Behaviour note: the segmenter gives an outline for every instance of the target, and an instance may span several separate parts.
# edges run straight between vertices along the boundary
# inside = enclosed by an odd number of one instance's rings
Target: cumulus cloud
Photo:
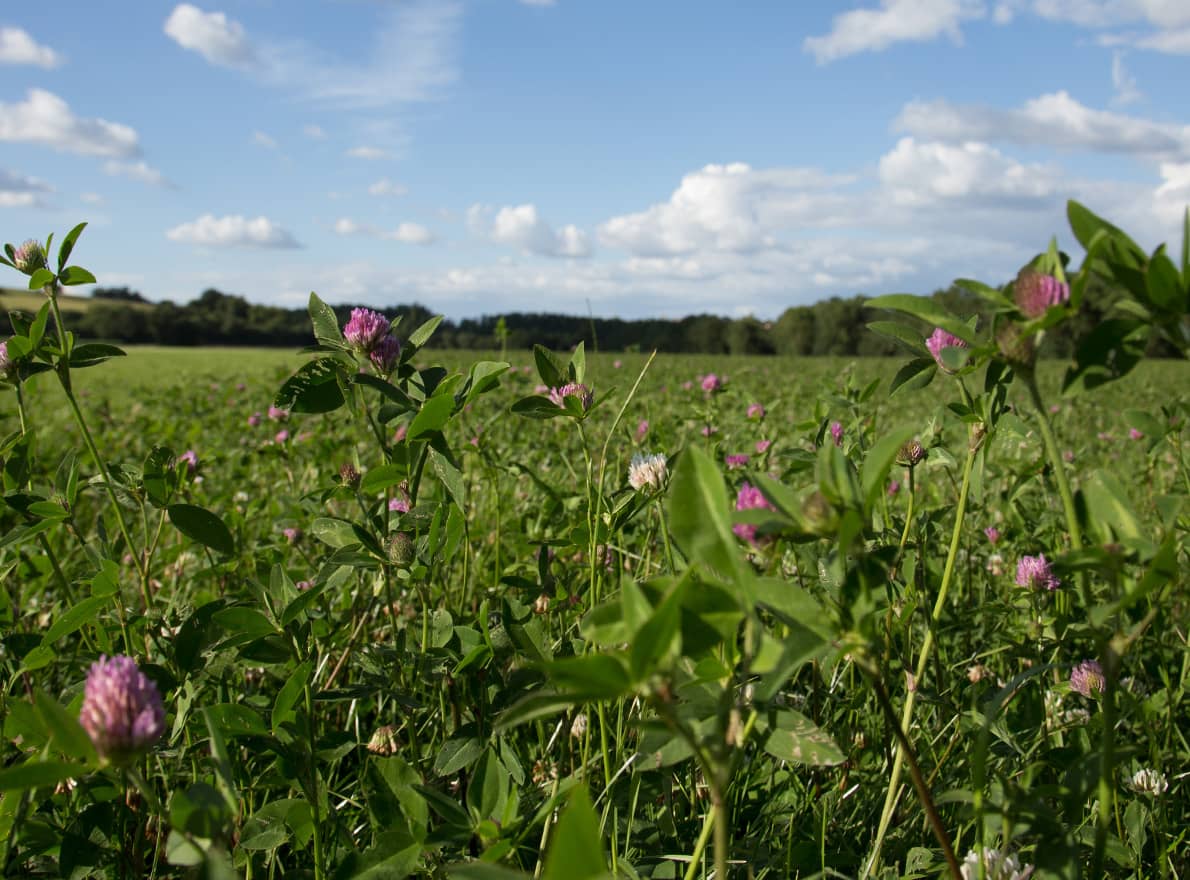
[[[412,222],[402,222],[395,229],[385,230],[370,224],[359,223],[349,218],[341,218],[335,222],[334,230],[337,234],[345,236],[364,236],[410,244],[427,245],[435,241],[435,236],[429,229],[420,224]]]
[[[1152,160],[1190,158],[1190,126],[1159,122],[1113,112],[1088,108],[1063,90],[1028,100],[1022,108],[1009,110],[977,105],[956,105],[944,100],[909,102],[894,121],[893,128],[919,137],[950,142],[982,141],[1003,142],[1129,155]]]
[[[635,213],[613,217],[599,227],[600,241],[642,256],[660,256],[708,250],[748,253],[775,246],[774,230],[792,225],[828,226],[842,221],[841,213],[849,212],[852,201],[845,189],[855,178],[849,175],[829,175],[815,169],[801,168],[754,169],[745,163],[710,164],[685,176],[668,200]]]
[[[255,60],[255,53],[241,25],[220,12],[208,13],[188,3],[183,3],[176,6],[164,24],[164,32],[185,49],[199,53],[210,63],[223,67],[242,68],[251,66]]]
[[[372,183],[368,188],[368,193],[373,196],[380,197],[398,197],[406,195],[408,191],[406,187],[387,178],[382,178]]]
[[[901,205],[922,205],[935,201],[964,200],[968,203],[1027,205],[1056,197],[1054,182],[1060,178],[1060,172],[1054,168],[1036,164],[1026,165],[1009,158],[987,144],[972,142],[956,145],[937,143],[921,143],[910,137],[905,137],[878,161],[879,180],[894,202]]]
[[[181,224],[167,231],[166,235],[171,241],[208,246],[241,246],[261,248],[291,249],[302,247],[290,233],[268,218],[261,216],[251,219],[238,215],[217,216],[206,214],[193,221]]]
[[[62,57],[51,48],[37,43],[34,38],[21,28],[3,26],[0,30],[0,64],[29,65],[50,69],[62,64]]]
[[[10,171],[0,169],[0,207],[40,207],[44,205],[43,197],[52,191],[51,187],[46,183],[36,178]]]
[[[472,230],[494,242],[514,247],[524,253],[550,257],[585,258],[592,254],[587,234],[574,225],[566,225],[556,230],[540,216],[535,205],[529,204],[502,207],[494,213],[491,207],[477,204],[468,209],[467,216],[468,224]]]
[[[25,101],[12,104],[0,103],[0,141],[40,144],[60,152],[68,152],[77,154],[126,158],[138,156],[141,152],[137,132],[131,127],[97,118],[87,119],[76,117],[66,102],[55,94],[42,89],[33,88],[28,91]]]
[[[982,3],[969,0],[881,0],[879,9],[857,9],[840,14],[833,19],[831,31],[827,35],[807,37],[803,43],[804,50],[814,55],[818,63],[822,64],[858,53],[883,50],[896,43],[908,41],[927,42],[944,35],[957,44],[962,44],[961,22],[966,19],[982,17],[985,13]]]
[[[164,174],[144,161],[128,162],[110,160],[103,165],[104,173],[110,176],[118,176],[130,178],[153,186],[171,189],[176,187]]]

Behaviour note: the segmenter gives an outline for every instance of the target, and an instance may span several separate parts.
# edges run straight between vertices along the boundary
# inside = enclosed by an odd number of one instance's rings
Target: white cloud
[[[644,257],[691,253],[708,249],[740,253],[754,252],[774,245],[773,230],[790,225],[830,226],[840,222],[840,211],[849,211],[850,200],[844,189],[855,179],[848,175],[829,175],[809,168],[777,168],[758,170],[744,163],[711,164],[685,176],[668,201],[654,205],[643,211],[611,218],[599,227],[599,237],[604,243]]]
[[[1131,155],[1154,160],[1190,157],[1190,126],[1152,121],[1133,116],[1088,108],[1062,90],[1030,100],[1020,109],[1005,110],[983,106],[952,104],[945,100],[927,102],[915,101],[906,105],[892,125],[895,129],[920,137],[950,142],[993,141]]]
[[[435,242],[435,236],[429,229],[420,224],[412,222],[402,222],[394,230],[384,230],[370,224],[359,223],[352,219],[344,217],[336,221],[334,228],[336,233],[343,236],[353,236],[358,235],[410,244],[425,245]]]
[[[927,42],[944,35],[957,44],[962,44],[961,22],[966,19],[984,17],[985,11],[982,3],[969,0],[881,0],[880,9],[857,9],[840,14],[833,19],[831,31],[824,36],[810,36],[803,41],[803,49],[814,55],[818,63],[822,64],[857,53],[883,50],[896,43],[908,41]]]
[[[1141,22],[1161,28],[1174,28],[1190,25],[1190,6],[1182,0],[1033,0],[1032,9],[1033,13],[1048,20],[1067,22],[1089,28],[1101,28]]]
[[[1160,173],[1163,181],[1154,192],[1154,212],[1166,227],[1176,226],[1182,223],[1187,208],[1190,204],[1190,162],[1182,163],[1163,163],[1160,167]]]
[[[551,7],[556,5],[556,0],[520,0],[522,5],[540,7]]]
[[[255,145],[270,150],[277,150],[279,146],[277,141],[272,137],[265,133],[260,131],[254,131],[251,137],[251,142]]]
[[[2,27],[0,31],[0,64],[31,65],[51,69],[62,63],[62,57],[51,48],[38,44],[25,30],[15,27]]]
[[[386,150],[372,146],[364,145],[346,150],[345,155],[349,157],[371,161],[376,161],[389,159],[393,158],[391,153]]]
[[[987,144],[971,142],[956,146],[939,143],[921,143],[908,136],[900,140],[894,149],[879,159],[878,177],[895,204],[922,205],[937,201],[965,200],[968,205],[976,202],[1026,205],[1053,198],[1056,194],[1055,183],[1061,176],[1055,168],[1038,165],[1025,165],[1009,158]]]
[[[149,165],[143,160],[135,162],[122,162],[114,160],[110,160],[103,165],[103,172],[110,176],[122,176],[148,184],[153,186],[172,189],[177,187],[158,170]]]
[[[1115,94],[1112,102],[1121,106],[1137,102],[1143,97],[1136,80],[1124,66],[1124,53],[1120,50],[1115,50],[1112,54],[1111,76]]]
[[[104,204],[104,199],[100,194],[92,192],[82,192],[79,197],[81,201],[87,204],[99,206]]]
[[[319,125],[313,124],[308,124],[303,127],[303,133],[309,138],[315,140],[321,140],[326,138],[326,133]]]
[[[1138,48],[1149,49],[1169,54],[1190,54],[1190,27],[1179,29],[1162,31],[1138,37],[1122,40]]]
[[[40,207],[44,205],[43,196],[51,192],[51,187],[46,183],[36,178],[10,171],[0,169],[0,207]]]
[[[0,103],[0,141],[32,143],[41,144],[57,151],[88,155],[118,157],[134,157],[140,154],[138,135],[132,127],[99,119],[82,119],[75,116],[66,102],[53,93],[40,89],[29,89],[25,102],[13,104]]]
[[[368,193],[373,196],[380,197],[398,197],[406,195],[408,191],[406,187],[387,178],[382,178],[371,184],[368,188]]]
[[[264,216],[248,219],[240,215],[230,215],[222,217],[206,214],[193,221],[181,224],[167,231],[166,235],[171,241],[208,246],[240,246],[287,249],[302,247],[289,232]]]
[[[495,242],[516,248],[524,253],[550,257],[585,258],[590,256],[591,250],[587,235],[575,225],[567,225],[556,230],[540,216],[534,204],[523,204],[518,206],[504,206],[494,213],[492,207],[474,204],[467,212],[468,225],[476,232]]]
[[[164,24],[164,32],[182,47],[199,53],[210,63],[224,67],[242,68],[252,65],[255,60],[255,54],[241,25],[220,12],[207,13],[187,2],[177,5]]]

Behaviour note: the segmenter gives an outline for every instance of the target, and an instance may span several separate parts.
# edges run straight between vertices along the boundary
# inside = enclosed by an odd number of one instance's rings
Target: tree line
[[[700,314],[676,320],[652,319],[634,320],[520,312],[443,322],[434,336],[434,347],[477,350],[526,349],[539,343],[555,350],[566,350],[583,340],[588,349],[612,352],[657,350],[672,353],[833,356],[885,356],[899,353],[895,342],[870,331],[866,324],[883,316],[867,306],[865,296],[830,298],[808,305],[789,307],[774,321]],[[186,305],[168,301],[146,307],[147,299],[129,288],[98,288],[87,311],[62,310],[69,325],[79,337],[106,341],[174,346],[248,346],[298,348],[312,343],[307,310],[251,303],[243,297],[209,289]],[[1074,342],[1102,320],[1118,297],[1117,291],[1093,280],[1078,315],[1048,332],[1042,354],[1066,357],[1072,353]],[[934,298],[961,317],[976,316],[983,327],[990,319],[985,302],[959,286],[934,292]],[[398,336],[410,331],[435,313],[420,303],[381,309],[389,318],[402,317]],[[341,323],[347,321],[353,305],[333,305]],[[923,338],[932,328],[921,326]],[[1156,349],[1151,355],[1169,354]]]

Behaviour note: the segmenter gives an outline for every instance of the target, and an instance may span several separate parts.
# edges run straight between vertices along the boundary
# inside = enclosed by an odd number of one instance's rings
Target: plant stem
[[[702,828],[689,861],[683,880],[695,880],[699,863],[702,858],[711,835],[712,828],[716,825],[717,812],[711,811],[706,814]]]
[[[964,465],[954,527],[938,595],[934,605],[915,669],[914,680],[908,691],[902,714],[899,730],[904,733],[910,730],[917,690],[920,685],[932,652],[935,630],[942,614],[953,575],[963,526],[970,485],[970,478],[979,447],[976,437],[971,435],[968,445],[968,454]],[[860,878],[868,878],[878,864],[883,844],[893,814],[905,756],[904,748],[899,739],[872,855]]]

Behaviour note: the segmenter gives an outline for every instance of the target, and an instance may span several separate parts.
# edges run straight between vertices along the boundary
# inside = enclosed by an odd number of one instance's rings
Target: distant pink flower
[[[289,411],[275,406],[276,405],[270,405],[268,412],[268,416],[270,420],[279,421],[286,421],[289,417]]]
[[[7,342],[0,343],[0,375],[7,377],[16,372],[16,363],[10,359],[7,349]]]
[[[410,509],[409,499],[401,496],[397,496],[390,499],[388,503],[388,510],[392,512],[403,513],[408,513]]]
[[[1102,668],[1096,660],[1085,660],[1073,668],[1070,679],[1071,689],[1088,698],[1092,697],[1092,692],[1103,693],[1106,684]]]
[[[734,470],[746,467],[750,461],[750,456],[746,454],[730,454],[725,456],[725,463],[728,470]]]
[[[688,380],[683,382],[681,386],[682,389],[688,391],[693,388],[693,383]]]
[[[636,440],[638,443],[643,441],[647,436],[649,432],[649,422],[646,420],[641,420],[638,425],[636,431]]]
[[[193,474],[197,471],[199,464],[199,459],[195,450],[189,449],[184,452],[178,459],[179,463],[185,463],[187,474]]]
[[[757,441],[755,447],[757,454],[764,455],[772,445],[773,441],[766,439]]]
[[[248,389],[246,383],[240,382],[236,384],[236,390],[240,393]]]
[[[1142,432],[1134,427],[1129,429],[1129,438],[1134,441],[1143,439],[1145,436]]]
[[[716,374],[712,373],[702,378],[701,385],[703,391],[709,393],[713,393],[722,389],[722,382]]]
[[[474,435],[468,441],[473,447],[478,448],[480,443],[480,439],[478,435]]]
[[[765,407],[759,403],[753,403],[748,406],[746,413],[746,417],[749,419],[762,419],[765,417],[766,413]]]
[[[1019,275],[1014,284],[1014,301],[1026,318],[1033,319],[1044,315],[1049,308],[1068,302],[1070,295],[1069,286],[1053,276],[1026,269]]]
[[[304,591],[308,590],[313,586],[312,582],[306,580],[302,580],[295,583],[295,588],[299,591]]]
[[[701,434],[705,437],[709,437],[714,435],[718,433],[718,428],[710,425],[705,425],[701,430]]]
[[[834,444],[838,447],[842,447],[843,437],[843,428],[840,422],[836,421],[830,425],[830,433]]]
[[[990,543],[994,545],[998,543],[1001,537],[1001,534],[995,526],[989,526],[984,529],[984,533]]]
[[[380,372],[386,376],[391,372],[398,362],[401,351],[401,344],[394,336],[386,335],[377,343],[370,353],[369,357],[371,361]]]
[[[357,308],[352,310],[349,320],[343,329],[343,336],[353,347],[362,352],[370,354],[390,332],[391,322],[381,313],[363,308]]]
[[[1061,410],[1061,406],[1057,404],[1052,404],[1049,408],[1049,412],[1052,414],[1058,414]]]
[[[549,386],[543,384],[539,384],[535,386],[534,393],[538,395],[547,395],[550,390]]]
[[[575,397],[579,401],[583,411],[589,410],[593,402],[593,393],[584,383],[568,383],[562,386],[549,390],[549,399],[558,407],[565,408],[565,400],[570,397]]]
[[[1016,582],[1018,586],[1034,589],[1056,590],[1060,585],[1060,580],[1053,575],[1050,565],[1043,554],[1035,557],[1027,556],[1022,557],[1018,564]]]
[[[938,366],[945,373],[952,374],[956,372],[946,366],[942,358],[942,351],[947,348],[968,348],[967,343],[961,339],[939,328],[935,328],[934,332],[925,341],[927,347]]]
[[[256,427],[260,425],[262,420],[261,414],[257,412],[249,416],[248,421],[248,425],[251,427]]]
[[[735,507],[737,511],[752,509],[766,509],[775,511],[775,507],[765,498],[761,491],[746,481],[739,488]],[[757,526],[749,523],[739,523],[732,526],[733,533],[738,537],[753,544],[757,544]]]
[[[302,534],[300,529],[295,527],[288,527],[282,530],[282,533],[287,542],[292,545],[297,543],[300,539]]]
[[[281,445],[287,442],[290,436],[288,430],[283,429],[275,434],[274,441],[276,444]]]
[[[620,369],[622,366],[622,361],[618,359],[613,361],[613,369]]]
[[[1115,439],[1110,433],[1106,432],[1098,432],[1097,437],[1101,442],[1111,442]]]
[[[394,433],[393,442],[398,443],[403,442],[407,434],[407,425],[402,424],[399,425]]]
[[[1063,452],[1063,459],[1069,463],[1074,461],[1075,457],[1073,450],[1068,449]]]
[[[900,485],[899,481],[894,479],[890,481],[887,490],[887,495],[891,497],[897,494],[900,489]]]

